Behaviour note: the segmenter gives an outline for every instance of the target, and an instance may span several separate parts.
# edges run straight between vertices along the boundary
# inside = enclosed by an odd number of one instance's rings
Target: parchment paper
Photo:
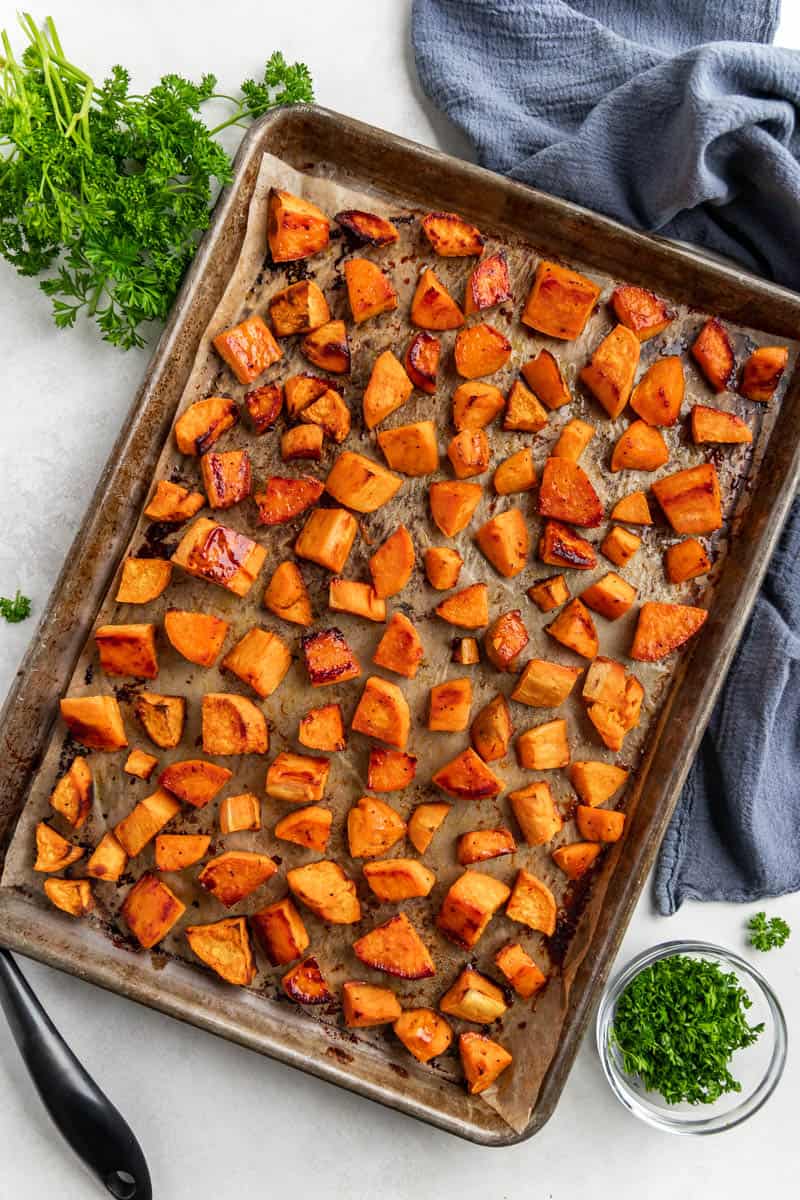
[[[353,430],[345,446],[384,461],[361,416],[361,396],[376,356],[388,346],[401,357],[413,332],[406,318],[419,269],[429,263],[459,301],[474,260],[435,258],[410,210],[382,196],[355,192],[325,163],[301,173],[265,155],[255,190],[241,259],[201,345],[180,408],[211,393],[242,397],[245,392],[211,349],[211,337],[253,311],[265,313],[269,296],[300,277],[314,278],[326,293],[334,316],[348,320],[353,374],[333,380],[352,409]],[[567,419],[580,415],[596,424],[598,432],[581,460],[606,507],[655,478],[709,458],[708,450],[691,445],[683,422],[665,433],[671,462],[655,475],[607,470],[611,449],[631,414],[611,423],[575,384],[577,371],[613,323],[607,304],[600,303],[580,339],[554,347],[575,390],[575,402],[551,416],[546,430],[535,436],[489,428],[493,456],[483,499],[468,529],[451,542],[429,520],[426,496],[431,477],[406,479],[395,501],[360,519],[360,533],[347,564],[345,577],[369,580],[366,561],[377,545],[403,520],[415,543],[417,567],[406,589],[386,606],[413,619],[425,645],[425,662],[415,681],[399,680],[412,710],[410,749],[419,759],[416,781],[407,791],[384,797],[406,818],[419,801],[443,798],[429,783],[434,770],[468,745],[468,734],[428,733],[426,727],[429,688],[444,679],[469,675],[473,684],[473,716],[499,690],[509,694],[517,676],[497,673],[487,662],[467,669],[451,662],[453,628],[432,615],[443,594],[428,587],[421,562],[429,545],[457,544],[465,562],[457,587],[488,582],[491,617],[520,608],[531,638],[519,664],[537,656],[577,666],[577,658],[543,632],[553,614],[541,614],[524,594],[532,582],[557,572],[532,555],[522,575],[503,581],[475,548],[471,535],[493,512],[518,505],[530,522],[534,549],[541,529],[533,494],[495,497],[489,475],[509,453],[531,444],[538,472]],[[346,751],[334,755],[326,800],[336,817],[326,856],[336,859],[357,882],[365,914],[358,927],[328,927],[304,910],[312,948],[331,984],[361,978],[394,987],[403,1005],[434,1005],[467,960],[497,979],[492,955],[507,940],[520,940],[551,978],[535,1002],[516,999],[489,1034],[512,1050],[515,1062],[485,1098],[515,1131],[523,1130],[558,1041],[575,971],[590,942],[610,871],[600,871],[586,896],[578,936],[567,950],[498,914],[471,955],[457,950],[436,931],[434,923],[443,895],[462,870],[455,860],[457,835],[476,828],[515,827],[507,802],[455,803],[424,859],[438,874],[432,896],[402,904],[433,953],[438,971],[432,980],[404,983],[363,967],[350,949],[355,938],[395,914],[398,906],[378,903],[361,877],[361,863],[348,858],[345,812],[365,792],[369,740],[351,733]],[[300,628],[280,621],[261,607],[264,588],[277,563],[288,557],[303,519],[269,531],[256,523],[255,505],[250,500],[215,516],[268,547],[267,566],[245,600],[176,571],[165,595],[145,607],[115,604],[116,580],[96,624],[161,620],[168,606],[218,613],[231,623],[226,649],[255,624],[277,631],[292,647],[296,660],[276,694],[261,703],[271,728],[270,755],[217,760],[235,773],[219,798],[249,789],[262,798],[262,831],[219,837],[217,803],[180,814],[166,831],[207,831],[214,837],[209,853],[247,847],[275,855],[279,874],[230,913],[250,913],[285,893],[284,870],[319,856],[272,837],[273,825],[292,807],[264,796],[265,767],[277,751],[302,748],[295,740],[299,719],[312,706],[339,701],[348,724],[368,674],[383,674],[370,661],[385,626],[326,611],[328,572],[301,562],[319,629],[338,625],[361,661],[362,677],[339,687],[311,689],[299,659]],[[68,694],[115,693],[122,704],[130,743],[158,754],[159,766],[200,754],[200,697],[207,691],[235,691],[259,700],[233,676],[184,662],[159,633],[160,676],[149,684],[104,678],[90,640],[73,677]],[[711,577],[675,588],[664,583],[662,553],[674,537],[663,523],[642,531],[642,548],[622,574],[640,590],[640,597],[705,602],[724,558],[731,516],[747,502],[743,484],[762,452],[778,405],[756,406],[729,393],[715,398],[689,364],[684,414],[695,401],[727,408],[745,418],[755,433],[753,446],[721,447],[710,454],[719,469],[726,514],[726,528],[710,539],[715,565]],[[328,253],[278,270],[269,263],[266,248],[266,194],[272,185],[309,197],[331,215],[343,208],[364,208],[390,216],[402,230],[399,244],[382,249],[357,247],[335,227]],[[42,818],[74,837],[47,803],[58,776],[81,749],[57,728],[9,849],[1,886],[20,889],[43,904],[42,877],[32,874],[35,823]],[[490,380],[506,391],[524,361],[550,342],[526,331],[517,318],[535,271],[537,255],[528,244],[488,236],[486,252],[506,247],[515,300],[485,315],[515,346],[511,363]],[[126,752],[90,755],[97,788],[93,813],[75,840],[89,848],[156,785],[123,774]],[[399,308],[359,327],[351,324],[341,265],[351,253],[373,258],[390,274],[399,294]],[[338,451],[326,440],[323,463],[282,464],[279,455],[280,422],[277,431],[255,438],[245,416],[214,449],[248,448],[256,492],[270,473],[326,475]],[[415,393],[380,429],[432,417],[439,427],[442,466],[435,478],[450,477],[444,452],[451,434],[451,395],[460,380],[451,366],[454,333],[445,333],[439,386],[435,397]],[[140,689],[188,697],[186,735],[174,751],[155,751],[133,715],[132,704]],[[521,842],[517,854],[478,865],[511,885],[520,866],[532,870],[576,916],[574,899],[550,856],[553,848],[579,837],[571,817],[550,846],[535,848]],[[516,732],[563,714],[567,717],[573,758],[612,759],[585,717],[579,683],[558,713],[511,704]],[[154,955],[193,959],[182,933],[186,925],[230,915],[194,882],[200,866],[165,877],[188,911]],[[632,664],[647,693],[640,727],[628,735],[618,762],[635,768],[675,665],[675,655],[663,664]],[[152,843],[132,862],[120,885],[94,883],[98,911],[92,916],[141,954],[116,914],[132,882],[153,865]],[[706,316],[682,308],[666,332],[643,346],[640,375],[658,354],[684,353]],[[492,765],[510,789],[546,777],[568,818],[576,801],[564,770],[536,774],[518,768],[513,749],[505,761]],[[169,554],[184,530],[141,521],[129,549],[132,554]],[[198,460],[182,457],[169,437],[156,475],[202,490]],[[636,621],[637,606],[615,624],[595,615],[603,654],[624,657]],[[284,357],[258,383],[314,369],[300,354],[295,338],[283,341]],[[253,986],[267,1002],[288,1003],[279,987],[284,968],[270,968],[258,951],[259,974]],[[408,1071],[432,1070],[457,1081],[461,1074],[454,1051],[426,1068],[403,1056]],[[398,1046],[389,1030],[359,1030],[354,1037],[396,1057]],[[596,572],[566,573],[573,595],[613,567],[601,557]],[[740,328],[732,331],[738,361],[765,337]],[[343,1023],[337,1006],[308,1015],[336,1030]],[[607,298],[613,283],[588,268]],[[415,853],[402,841],[390,853],[396,856]],[[599,544],[607,524],[586,535]],[[70,872],[80,877],[85,859]],[[476,1027],[455,1021],[456,1031]]]

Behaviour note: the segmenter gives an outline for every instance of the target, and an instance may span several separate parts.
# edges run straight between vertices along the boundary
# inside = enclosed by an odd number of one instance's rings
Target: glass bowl
[[[633,1114],[656,1128],[676,1134],[711,1134],[732,1128],[754,1114],[770,1097],[782,1075],[787,1053],[787,1030],[780,1004],[764,977],[746,961],[734,953],[706,943],[694,941],[673,941],[658,945],[636,956],[607,986],[600,1003],[596,1024],[597,1045],[605,1075],[617,1099]],[[752,1001],[752,1007],[746,1011],[748,1024],[764,1023],[764,1030],[752,1045],[734,1053],[731,1072],[742,1083],[742,1091],[725,1094],[711,1104],[667,1104],[657,1092],[646,1090],[639,1078],[624,1073],[621,1052],[613,1043],[611,1033],[617,1001],[631,980],[642,970],[657,961],[675,955],[682,955],[714,961],[725,973],[733,973]]]

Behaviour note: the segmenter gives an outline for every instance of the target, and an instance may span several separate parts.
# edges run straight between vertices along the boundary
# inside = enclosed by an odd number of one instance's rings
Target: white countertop
[[[148,1156],[157,1200],[200,1200],[323,1193],[332,1200],[432,1198],[571,1200],[585,1190],[620,1200],[753,1197],[767,1185],[776,1196],[795,1192],[800,1068],[792,1052],[782,1084],[771,1101],[745,1127],[711,1138],[673,1138],[644,1127],[619,1107],[604,1082],[591,1038],[587,1038],[554,1117],[529,1143],[499,1151],[482,1150],[48,968],[21,959],[25,971],[55,1022],[93,1075],[127,1117]],[[67,51],[99,77],[120,58],[143,88],[169,70],[196,77],[210,69],[230,92],[276,47],[310,64],[320,103],[425,143],[464,153],[460,138],[423,100],[415,79],[408,41],[409,0],[271,0],[228,0],[223,6],[176,0],[48,0]],[[13,594],[17,585],[34,599],[34,619],[14,627],[0,622],[0,696],[10,684],[143,372],[148,352],[123,354],[102,344],[86,325],[60,334],[51,323],[47,300],[0,262],[3,302],[0,359],[5,363],[0,444],[0,594]],[[7,1032],[0,1021],[0,1198],[76,1200],[100,1194],[49,1124]],[[688,904],[671,920],[655,916],[646,890],[628,930],[619,963],[658,941],[694,936],[744,951],[743,922],[758,907],[784,915],[796,930],[784,950],[751,957],[779,991],[793,1035],[800,996],[800,896],[748,907]],[[787,0],[778,43],[800,46],[800,4]],[[1,3],[0,27],[13,28],[16,5]]]

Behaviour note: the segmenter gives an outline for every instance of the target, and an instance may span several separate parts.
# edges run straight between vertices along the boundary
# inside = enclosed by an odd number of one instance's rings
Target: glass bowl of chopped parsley
[[[673,941],[656,946],[635,957],[606,988],[598,1010],[596,1030],[598,1049],[606,1077],[619,1101],[632,1113],[657,1128],[677,1134],[709,1134],[730,1129],[756,1112],[772,1094],[783,1072],[787,1050],[786,1023],[779,1003],[765,977],[738,955],[707,943]]]

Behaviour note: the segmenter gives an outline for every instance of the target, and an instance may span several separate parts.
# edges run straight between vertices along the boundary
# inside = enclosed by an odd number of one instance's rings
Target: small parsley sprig
[[[0,614],[8,623],[18,623],[29,617],[31,610],[31,602],[29,597],[22,595],[18,589],[13,599],[4,597],[0,597]]]
[[[747,926],[750,936],[750,944],[756,949],[763,952],[782,947],[790,936],[791,930],[786,921],[777,916],[767,919],[766,913],[762,911],[754,915],[749,921]]]

